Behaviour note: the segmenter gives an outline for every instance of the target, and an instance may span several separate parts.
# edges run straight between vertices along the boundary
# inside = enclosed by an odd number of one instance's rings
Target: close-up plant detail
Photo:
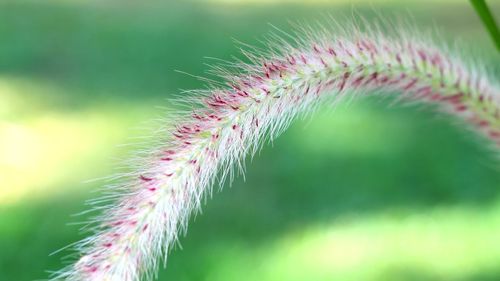
[[[293,35],[277,29],[271,37],[265,51],[249,47],[242,51],[246,59],[211,68],[220,80],[208,80],[207,89],[184,92],[186,96],[179,99],[185,106],[185,111],[167,117],[168,127],[162,129],[156,147],[133,160],[133,172],[116,176],[118,182],[107,189],[103,198],[94,201],[100,214],[91,224],[92,235],[76,244],[79,257],[72,265],[55,273],[54,280],[134,281],[154,279],[161,260],[166,261],[169,250],[173,248],[180,234],[186,232],[189,215],[199,210],[205,197],[212,193],[213,186],[233,177],[235,172],[243,173],[245,157],[254,155],[266,142],[274,139],[287,128],[295,118],[312,114],[318,106],[327,103],[334,105],[343,100],[375,95],[406,103],[417,103],[445,113],[478,133],[487,145],[497,149],[500,144],[500,86],[480,62],[472,62],[462,54],[462,46],[450,47],[440,42],[441,38],[402,28],[390,28],[391,24],[353,23],[318,25],[298,29]]]

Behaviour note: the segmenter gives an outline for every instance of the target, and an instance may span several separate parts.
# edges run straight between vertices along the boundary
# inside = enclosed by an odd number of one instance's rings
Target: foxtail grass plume
[[[207,89],[192,91],[182,100],[188,103],[187,111],[167,118],[172,125],[165,129],[164,140],[137,163],[134,172],[122,176],[125,180],[113,186],[110,195],[97,202],[102,213],[92,225],[92,235],[75,245],[79,256],[72,265],[55,273],[54,280],[86,281],[125,281],[152,280],[156,276],[158,267],[176,242],[179,234],[186,230],[188,219],[194,210],[199,210],[202,200],[216,182],[221,183],[227,178],[231,178],[235,167],[242,171],[244,158],[255,153],[266,140],[273,139],[286,129],[295,117],[313,112],[321,104],[369,94],[390,95],[398,100],[426,104],[457,118],[484,137],[485,141],[493,146],[500,147],[500,87],[486,72],[481,64],[465,61],[458,50],[438,44],[436,40],[413,31],[402,31],[385,24],[350,24],[328,24],[327,28],[318,26],[298,29],[291,35],[279,30],[272,35],[265,52],[250,48],[242,52],[247,59],[212,69],[226,82],[210,82]]]

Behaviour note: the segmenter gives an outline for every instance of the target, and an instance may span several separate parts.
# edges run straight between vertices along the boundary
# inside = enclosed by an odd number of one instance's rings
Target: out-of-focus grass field
[[[406,17],[409,11],[423,29],[437,26],[442,30],[443,40],[450,41],[459,37],[499,73],[499,56],[467,1],[355,1],[354,6],[344,1],[220,1],[117,1],[47,0],[43,1],[3,0],[0,4],[0,281],[17,281],[42,279],[48,276],[45,270],[56,270],[62,267],[61,257],[69,253],[48,254],[83,237],[77,226],[66,224],[86,220],[72,215],[86,209],[84,201],[95,196],[102,182],[82,182],[114,173],[112,167],[129,153],[129,146],[117,146],[148,134],[148,121],[164,115],[161,107],[173,108],[167,99],[177,94],[179,89],[201,88],[201,82],[173,71],[177,69],[202,76],[210,57],[229,59],[238,54],[231,37],[255,45],[271,29],[268,22],[288,31],[287,20],[311,22],[326,14],[344,17],[355,12],[372,19],[377,14]],[[183,250],[177,249],[169,256],[167,269],[160,272],[159,280],[253,281],[290,280],[411,281],[415,280],[466,281],[500,280],[500,181],[499,164],[477,139],[451,122],[424,109],[413,107],[387,107],[387,101],[367,100],[339,106],[336,110],[323,109],[312,118],[296,122],[287,132],[248,163],[246,181],[240,178],[208,202],[203,213],[191,221],[188,237],[181,239]],[[490,0],[494,12],[500,13],[500,5]]]

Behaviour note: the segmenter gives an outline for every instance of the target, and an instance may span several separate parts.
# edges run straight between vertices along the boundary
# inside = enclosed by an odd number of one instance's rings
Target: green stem
[[[498,50],[500,51],[500,32],[497,26],[494,18],[492,14],[485,1],[486,0],[470,0],[471,3],[480,17],[483,23],[488,30]]]

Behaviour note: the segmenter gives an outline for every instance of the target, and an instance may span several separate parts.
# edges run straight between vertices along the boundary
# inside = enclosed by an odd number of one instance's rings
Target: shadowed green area
[[[498,162],[478,139],[449,120],[419,107],[387,107],[391,101],[368,98],[362,101],[340,105],[334,110],[325,107],[312,117],[298,121],[283,135],[248,162],[245,180],[238,176],[232,185],[209,200],[202,214],[192,219],[187,237],[181,239],[183,250],[176,249],[169,257],[167,269],[160,270],[159,280],[308,280],[405,281],[420,280],[473,281],[500,280],[500,244],[500,210]],[[132,143],[150,132],[149,120],[164,118],[160,123],[169,121],[161,107],[176,108],[167,99],[176,96],[179,90],[203,87],[201,81],[173,71],[177,69],[196,75],[204,75],[208,65],[217,62],[203,57],[227,59],[239,55],[231,38],[256,45],[271,28],[268,23],[289,31],[288,20],[310,22],[327,15],[345,17],[354,13],[347,3],[318,4],[248,3],[241,1],[234,5],[211,2],[113,1],[52,1],[1,1],[0,7],[0,280],[12,281],[42,279],[49,275],[43,271],[61,269],[61,257],[72,253],[68,251],[49,256],[53,252],[85,236],[71,222],[85,221],[85,216],[75,217],[71,215],[87,209],[83,201],[95,197],[103,181],[81,182],[111,174],[117,158],[126,158],[132,148],[117,144]],[[430,5],[407,1],[390,1],[370,5],[360,1],[355,12],[371,20],[379,12],[389,17],[407,17],[410,12],[421,29],[437,26],[442,30],[442,40],[450,41],[459,37],[498,74],[498,56],[479,20],[466,2],[452,1]],[[491,2],[493,12],[499,5]]]

